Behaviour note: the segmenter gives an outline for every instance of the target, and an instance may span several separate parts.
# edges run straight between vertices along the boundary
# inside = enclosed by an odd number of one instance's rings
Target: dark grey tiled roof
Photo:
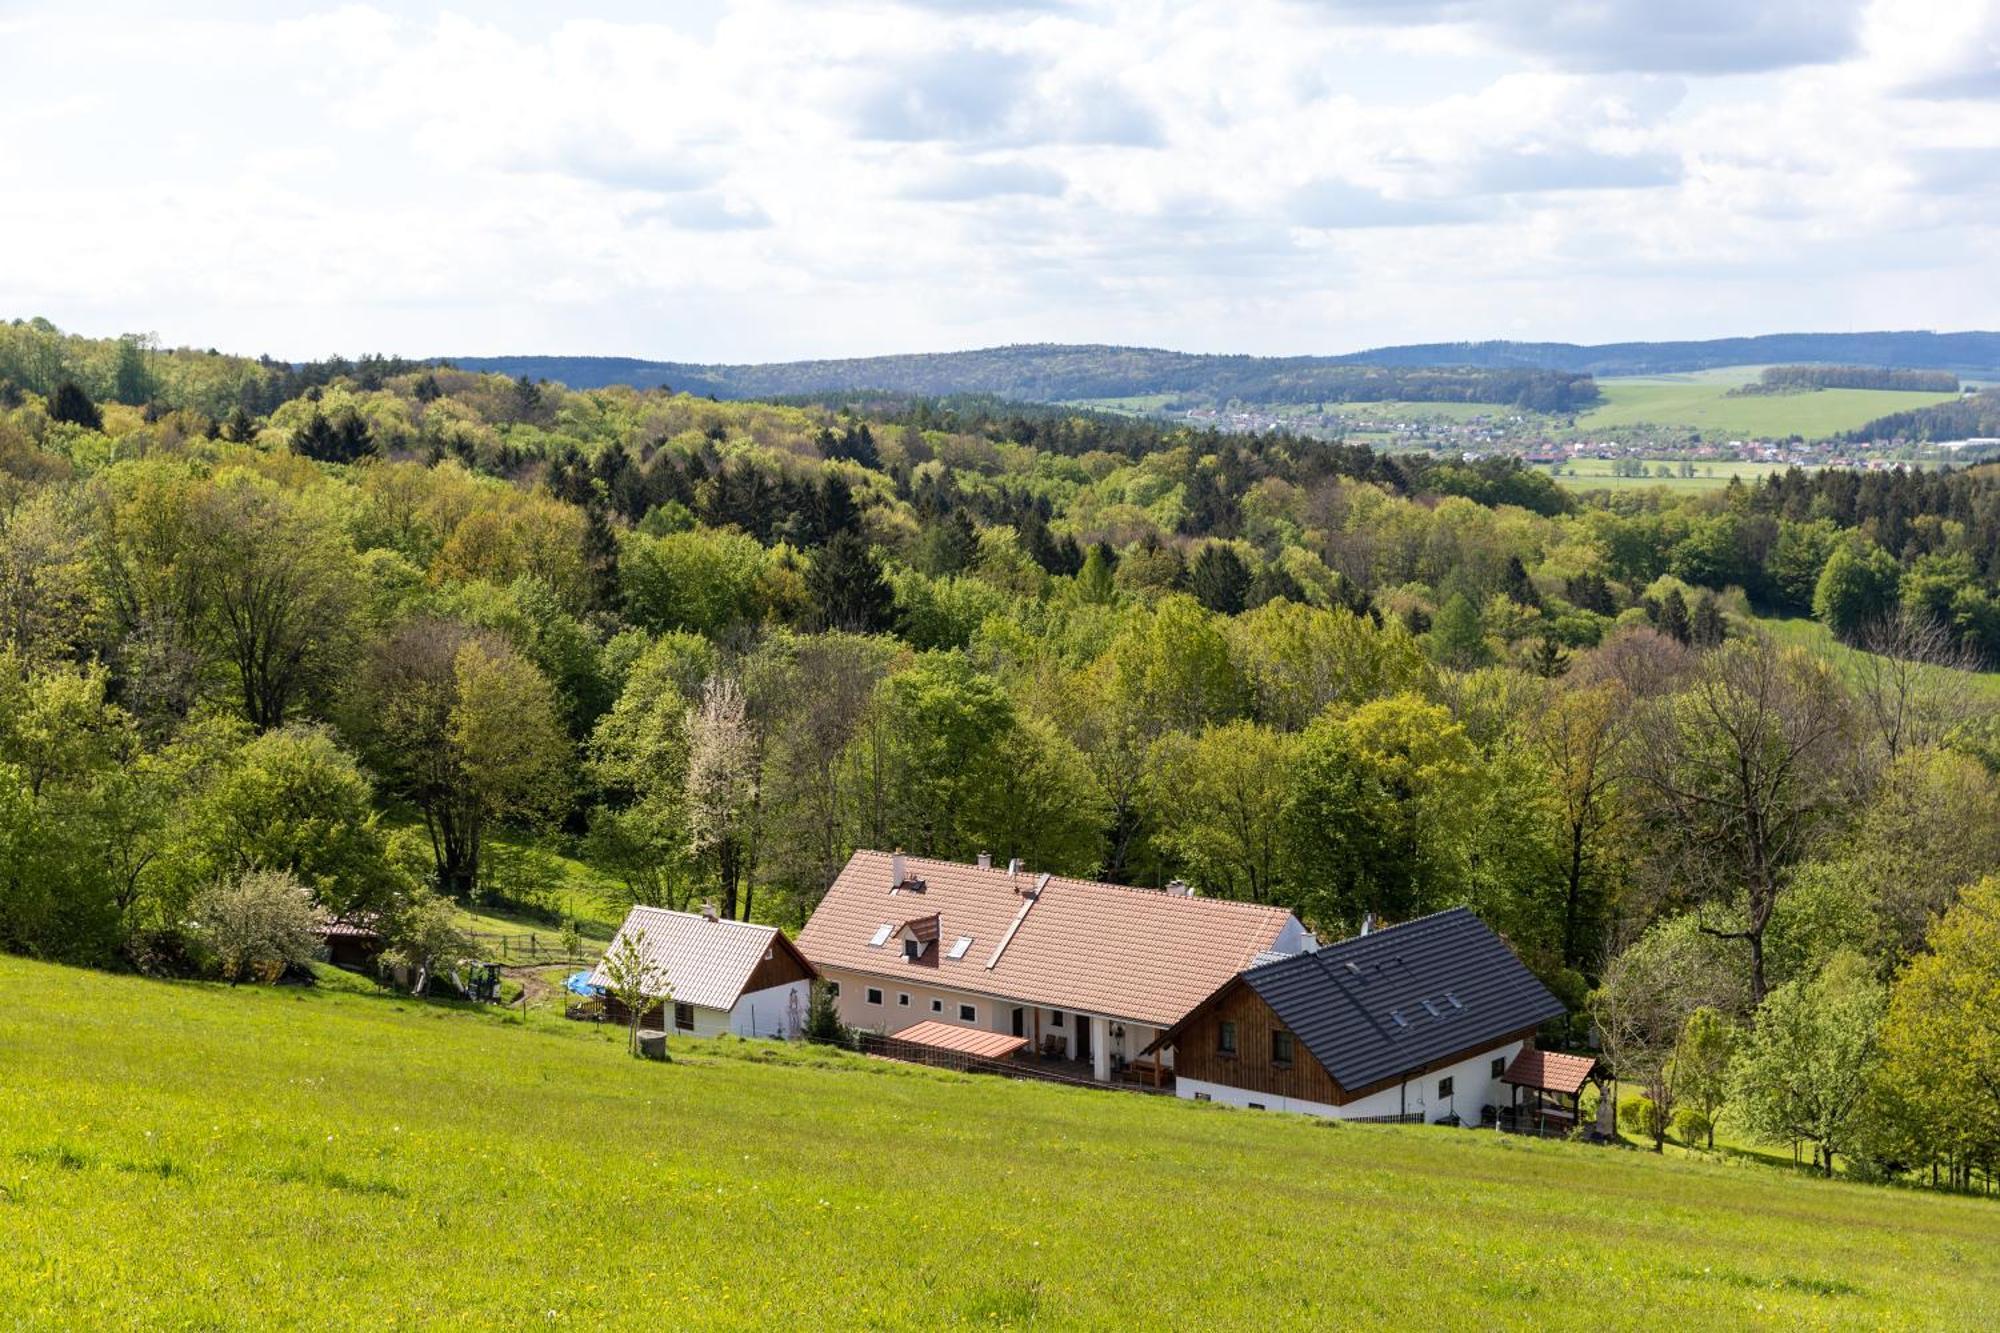
[[[1482,921],[1467,909],[1455,908],[1245,971],[1242,976],[1343,1088],[1353,1090],[1415,1071],[1432,1062],[1564,1015],[1565,1008]]]

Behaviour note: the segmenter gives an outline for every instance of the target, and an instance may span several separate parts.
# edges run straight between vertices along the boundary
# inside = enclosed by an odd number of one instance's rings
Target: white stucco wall
[[[743,994],[728,1016],[729,1030],[741,1036],[752,1037],[786,1038],[804,1024],[810,1000],[810,983],[802,979]]]
[[[1142,1024],[1125,1022],[1123,1043],[1108,1035],[1116,1019],[1065,1009],[1063,1026],[1055,1027],[1052,1008],[1017,1003],[1010,999],[923,985],[916,981],[877,977],[826,967],[822,975],[839,986],[836,1008],[843,1023],[858,1029],[891,1033],[930,1019],[981,1030],[1012,1034],[1014,1008],[1024,1008],[1024,1035],[1034,1049],[1037,1039],[1037,1014],[1041,1037],[1060,1036],[1066,1057],[1075,1059],[1077,1034],[1082,1024],[1096,1019],[1094,1055],[1101,1051],[1107,1064],[1111,1054],[1121,1052],[1130,1061],[1159,1035],[1159,1029]],[[959,1004],[972,1004],[976,1017],[969,1022],[959,1017]],[[866,997],[870,987],[882,991],[882,1003],[868,1004]],[[907,994],[908,1005],[899,1002]]]
[[[1491,1070],[1494,1059],[1508,1064],[1527,1043],[1518,1040],[1498,1045],[1450,1066],[1412,1077],[1406,1084],[1385,1089],[1339,1107],[1186,1078],[1180,1079],[1175,1087],[1181,1098],[1205,1098],[1222,1104],[1323,1115],[1346,1120],[1406,1114],[1422,1114],[1426,1121],[1436,1121],[1455,1111],[1464,1124],[1478,1125],[1483,1105],[1506,1106],[1510,1091]],[[1440,1098],[1437,1093],[1440,1080],[1453,1079],[1452,1097]]]
[[[676,1034],[703,1037],[734,1035],[746,1037],[782,1038],[789,1036],[788,997],[795,995],[799,1022],[803,1024],[809,1000],[809,983],[802,980],[743,994],[731,1011],[692,1005],[693,1031],[673,1027],[673,1015],[670,1009],[665,1015],[670,1038]]]

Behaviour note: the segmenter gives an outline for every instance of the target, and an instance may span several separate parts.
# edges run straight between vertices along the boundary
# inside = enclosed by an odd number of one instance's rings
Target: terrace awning
[[[928,1020],[891,1034],[888,1039],[984,1059],[1005,1059],[1029,1044],[1026,1039],[999,1032],[968,1028],[934,1020]]]
[[[1503,1074],[1500,1081],[1514,1086],[1573,1097],[1579,1094],[1595,1070],[1596,1062],[1592,1057],[1541,1051],[1531,1047],[1521,1050]]]

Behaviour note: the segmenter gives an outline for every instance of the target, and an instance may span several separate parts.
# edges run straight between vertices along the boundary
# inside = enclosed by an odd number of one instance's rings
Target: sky
[[[87,335],[150,331],[166,343],[299,358],[338,354],[602,354],[699,361],[755,361],[958,349],[1021,342],[1110,342],[1212,352],[1333,353],[1408,341],[1505,338],[1598,342],[1788,331],[2000,327],[2000,0],[823,0],[657,0],[653,3],[121,3],[0,1],[0,318],[40,315]]]

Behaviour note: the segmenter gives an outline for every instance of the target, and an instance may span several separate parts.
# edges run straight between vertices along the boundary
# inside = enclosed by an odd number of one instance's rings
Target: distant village
[[[1806,467],[1844,467],[1881,470],[1914,463],[1971,462],[2000,456],[2000,436],[1931,443],[1892,438],[1865,442],[1798,438],[1708,440],[1688,427],[1625,427],[1600,436],[1563,438],[1551,431],[1549,417],[1502,408],[1467,416],[1370,412],[1367,404],[1347,404],[1340,410],[1321,411],[1235,405],[1224,408],[1193,407],[1176,414],[1191,425],[1218,430],[1257,433],[1284,431],[1319,438],[1342,438],[1396,452],[1458,453],[1470,462],[1493,456],[1513,456],[1561,475],[1567,467],[1588,460],[1630,464],[1629,473],[1613,467],[1613,475],[1700,477],[1703,465],[1748,462]]]

